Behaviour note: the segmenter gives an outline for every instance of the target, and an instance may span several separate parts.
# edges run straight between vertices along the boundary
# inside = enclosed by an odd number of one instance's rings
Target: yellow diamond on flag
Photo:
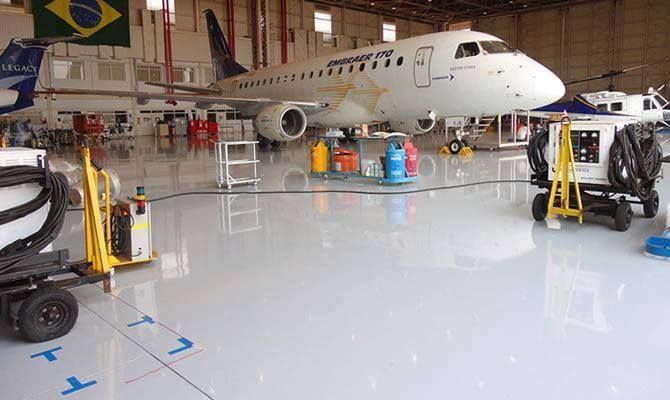
[[[122,15],[103,0],[55,0],[46,6],[46,8],[62,19],[81,34],[87,37],[92,35],[101,29],[113,22]]]

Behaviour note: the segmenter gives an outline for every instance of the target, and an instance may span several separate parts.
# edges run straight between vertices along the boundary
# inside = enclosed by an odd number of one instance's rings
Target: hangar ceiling
[[[589,2],[585,0],[338,0],[318,0],[314,2],[318,3],[370,12],[376,12],[385,16],[409,19],[430,23],[459,22],[478,18],[503,15],[536,10],[546,8],[551,8]]]

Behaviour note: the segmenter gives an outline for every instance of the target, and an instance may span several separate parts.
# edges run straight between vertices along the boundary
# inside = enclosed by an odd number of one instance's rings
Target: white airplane
[[[372,124],[389,121],[392,129],[413,134],[426,132],[433,128],[437,119],[454,116],[496,115],[519,109],[533,109],[559,100],[566,93],[562,81],[548,69],[492,35],[472,31],[440,32],[287,64],[249,71],[235,61],[213,12],[206,9],[210,46],[216,81],[207,88],[151,81],[145,84],[182,91],[182,93],[161,93],[64,89],[47,89],[49,94],[105,95],[137,98],[141,105],[152,99],[194,102],[199,109],[222,103],[238,110],[245,116],[255,118],[256,131],[265,138],[275,141],[290,141],[299,138],[308,126],[349,129],[359,124]]]

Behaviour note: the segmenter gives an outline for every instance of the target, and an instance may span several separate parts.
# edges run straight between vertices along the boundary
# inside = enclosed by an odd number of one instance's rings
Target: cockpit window
[[[491,54],[508,53],[512,53],[515,51],[509,45],[502,41],[480,41],[479,43],[481,46],[484,54]]]
[[[455,56],[456,59],[460,58],[476,56],[480,53],[479,45],[475,42],[469,42],[467,43],[463,43],[458,46]]]

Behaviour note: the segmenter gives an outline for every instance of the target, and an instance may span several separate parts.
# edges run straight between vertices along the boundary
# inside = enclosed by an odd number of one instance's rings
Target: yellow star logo
[[[81,34],[87,37],[93,35],[98,31],[121,17],[121,14],[103,0],[54,0],[45,7],[52,12]]]

